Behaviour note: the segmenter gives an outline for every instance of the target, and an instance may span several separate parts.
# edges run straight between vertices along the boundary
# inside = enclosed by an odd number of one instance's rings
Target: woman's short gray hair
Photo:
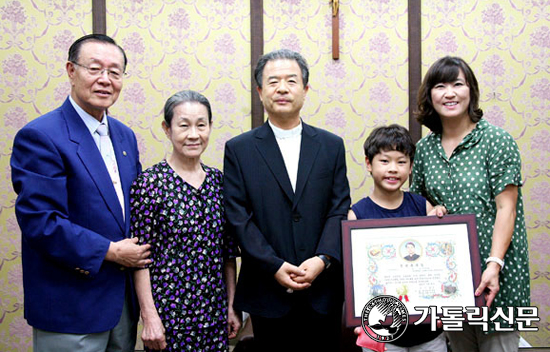
[[[171,126],[171,122],[174,114],[174,109],[179,105],[188,102],[193,102],[198,103],[205,106],[208,112],[208,120],[210,124],[212,121],[212,115],[211,106],[209,100],[202,94],[192,90],[183,90],[172,95],[166,102],[164,108],[164,121],[166,122],[167,126]]]

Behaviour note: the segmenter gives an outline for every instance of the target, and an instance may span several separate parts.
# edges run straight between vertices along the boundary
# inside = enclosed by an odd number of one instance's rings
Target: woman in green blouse
[[[518,147],[511,135],[502,129],[492,125],[482,118],[483,113],[479,106],[479,87],[472,69],[461,59],[456,57],[444,57],[435,62],[428,71],[419,90],[417,120],[433,132],[418,142],[410,191],[424,195],[432,204],[445,206],[450,214],[476,214],[478,239],[482,261],[482,276],[480,285],[476,288],[475,296],[484,294],[489,311],[489,318],[494,317],[500,307],[507,314],[507,307],[530,306],[530,288],[528,250],[521,192],[521,161]],[[464,332],[447,332],[453,352],[464,351],[517,351],[520,337],[517,327],[499,316],[486,329],[481,326],[464,324]],[[503,327],[510,327],[510,331],[502,332]]]

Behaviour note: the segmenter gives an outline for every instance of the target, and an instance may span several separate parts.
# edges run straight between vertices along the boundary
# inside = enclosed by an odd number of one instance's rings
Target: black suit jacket
[[[267,123],[260,127],[236,137],[226,143],[224,165],[224,190],[228,230],[235,234],[242,251],[242,263],[235,299],[235,308],[269,318],[281,317],[289,311],[296,295],[304,296],[315,310],[324,314],[339,311],[343,300],[343,285],[341,265],[341,221],[346,217],[350,204],[349,187],[346,171],[344,143],[339,136],[303,123],[301,147],[296,188],[296,193],[292,188],[281,153],[272,130]],[[290,294],[275,280],[274,275],[285,261],[297,265],[318,254],[326,254],[333,258],[334,265],[322,272],[307,290]]]

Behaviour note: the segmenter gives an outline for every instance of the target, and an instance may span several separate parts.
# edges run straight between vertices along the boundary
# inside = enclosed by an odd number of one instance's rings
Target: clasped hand
[[[147,259],[150,254],[150,244],[138,245],[138,238],[128,238],[117,242],[111,242],[107,253],[105,259],[109,261],[115,262],[126,267],[133,267],[142,268],[151,263],[151,259]]]
[[[296,266],[284,261],[284,263],[275,274],[275,278],[279,284],[288,289],[295,291],[303,290],[309,288],[318,275],[324,270],[324,262],[319,257],[315,256],[304,261],[300,266]]]

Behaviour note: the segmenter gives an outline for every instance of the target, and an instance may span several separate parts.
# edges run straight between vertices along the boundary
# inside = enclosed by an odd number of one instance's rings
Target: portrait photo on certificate
[[[465,307],[480,306],[484,304],[481,297],[475,297],[474,292],[480,281],[480,258],[476,230],[475,215],[449,215],[442,218],[434,217],[419,217],[342,221],[343,260],[345,279],[346,311],[346,325],[356,326],[367,303],[376,296],[387,295],[397,298],[407,307],[411,323],[417,320],[423,312],[414,307],[436,307],[439,314],[442,306]]]

